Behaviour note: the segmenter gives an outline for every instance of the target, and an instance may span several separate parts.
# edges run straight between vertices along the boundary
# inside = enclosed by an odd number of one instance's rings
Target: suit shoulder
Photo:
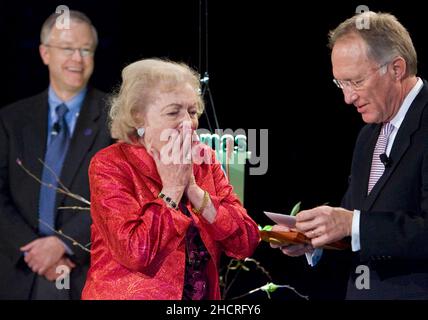
[[[24,114],[28,113],[30,109],[34,109],[42,106],[45,101],[47,104],[47,96],[46,91],[36,95],[22,99],[5,106],[0,109],[0,118],[7,118],[11,117],[13,118],[17,116],[20,117]]]
[[[367,124],[363,126],[360,131],[357,138],[357,143],[361,142],[365,142],[368,137],[370,137],[374,130],[376,130],[376,124]]]
[[[86,99],[88,99],[89,103],[93,105],[96,105],[99,110],[100,110],[104,117],[107,117],[109,108],[109,94],[106,93],[95,88],[90,87],[88,90]]]
[[[91,87],[88,89],[88,93],[92,95],[93,97],[97,99],[104,99],[108,97],[108,94],[105,92],[93,87]]]
[[[426,127],[427,125],[428,127],[428,101],[427,101],[424,106],[422,111],[421,122],[422,120],[422,125]]]
[[[371,133],[376,128],[377,124],[365,124],[361,129],[359,133],[359,135],[363,135]]]
[[[87,97],[93,101],[96,101],[104,105],[107,105],[108,103],[109,98],[109,94],[100,90],[90,87],[87,94]]]

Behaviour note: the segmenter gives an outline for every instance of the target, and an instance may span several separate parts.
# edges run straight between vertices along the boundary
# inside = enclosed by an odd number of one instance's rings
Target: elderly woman
[[[248,216],[228,182],[212,150],[197,141],[195,131],[198,126],[198,119],[203,111],[198,75],[186,65],[155,59],[136,61],[124,69],[122,74],[123,82],[119,92],[113,100],[110,113],[112,134],[119,142],[99,152],[92,160],[89,171],[91,192],[92,236],[91,263],[82,299],[184,299],[195,300],[220,298],[218,270],[221,252],[238,259],[251,256],[259,241],[258,229],[253,220]]]

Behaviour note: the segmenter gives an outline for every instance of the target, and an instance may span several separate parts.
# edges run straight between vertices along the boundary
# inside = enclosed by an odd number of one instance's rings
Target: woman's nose
[[[182,120],[179,125],[179,129],[193,129],[193,124],[191,120],[186,118],[182,119]]]
[[[185,120],[187,121],[191,121],[192,119],[192,118],[189,112],[185,112]]]

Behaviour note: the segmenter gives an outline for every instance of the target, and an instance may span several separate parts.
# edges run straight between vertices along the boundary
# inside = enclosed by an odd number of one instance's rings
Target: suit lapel
[[[420,120],[428,98],[428,88],[425,83],[420,92],[412,103],[398,131],[390,154],[391,166],[385,169],[384,173],[373,188],[365,203],[364,210],[370,210],[382,189],[393,173],[396,169],[402,158],[410,146],[413,134],[420,128]]]
[[[47,90],[33,98],[29,104],[29,109],[22,124],[22,140],[16,140],[22,143],[22,151],[21,160],[24,167],[28,169],[31,173],[40,178],[42,175],[43,166],[39,159],[44,160],[46,148],[48,106]],[[37,229],[38,223],[37,221],[38,217],[39,197],[40,183],[35,181],[30,176],[26,176],[28,181],[28,186],[32,189],[25,196],[30,208],[36,208],[36,210],[31,211],[29,218],[32,224],[33,228]]]
[[[366,201],[367,197],[368,182],[370,174],[373,152],[381,129],[381,125],[370,125],[367,142],[362,146],[358,157],[355,161],[355,166],[358,166],[352,170],[359,173],[358,175],[353,175],[352,177],[355,190],[355,197],[353,200],[357,207],[361,208]]]
[[[47,127],[48,109],[48,103],[47,90],[36,97],[34,101],[34,108],[29,112],[29,116],[27,117],[27,121],[24,125],[22,133],[23,137],[22,141],[23,145],[23,157],[22,161],[24,166],[30,170],[34,174],[38,177],[41,177],[43,165],[38,159],[44,160],[44,156],[46,151]]]
[[[94,142],[100,128],[100,124],[96,121],[100,115],[100,107],[97,100],[95,99],[93,90],[89,89],[82,106],[70,144],[64,163],[61,175],[61,182],[67,187],[71,186],[72,182],[78,171],[88,151]],[[57,205],[62,202],[65,196],[61,194],[57,198]]]

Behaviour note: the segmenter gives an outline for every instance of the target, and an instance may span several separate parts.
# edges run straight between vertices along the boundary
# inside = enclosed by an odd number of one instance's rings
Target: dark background
[[[262,225],[269,223],[262,211],[288,212],[297,201],[302,201],[303,209],[326,203],[337,206],[345,190],[354,142],[363,122],[352,106],[344,105],[341,92],[333,85],[327,41],[327,33],[343,20],[353,15],[358,5],[365,4],[373,11],[391,12],[407,27],[412,37],[419,56],[419,75],[425,78],[428,70],[425,17],[425,11],[420,1],[348,1],[341,3],[326,0],[322,3],[270,1],[208,1],[209,29],[209,63],[210,85],[221,128],[239,129],[264,128],[269,130],[269,170],[264,176],[246,176],[245,205],[252,217]],[[45,89],[48,83],[48,73],[38,54],[40,27],[47,16],[60,4],[85,12],[91,19],[99,32],[99,44],[95,58],[96,64],[91,84],[110,93],[120,82],[120,71],[129,63],[141,58],[163,57],[186,62],[195,68],[199,67],[199,0],[155,1],[4,1],[0,3],[0,38],[2,42],[0,56],[2,64],[0,106],[37,93]],[[271,273],[275,283],[290,284],[315,299],[338,298],[334,289],[335,267],[322,266],[314,270],[307,266],[304,258],[290,258],[262,243],[254,255]],[[266,280],[258,272],[242,273],[233,287],[231,297],[260,285]],[[272,296],[277,299],[295,299],[294,295],[282,290]],[[202,65],[205,72],[205,53],[202,51]],[[206,127],[206,121],[202,116],[201,127]]]

